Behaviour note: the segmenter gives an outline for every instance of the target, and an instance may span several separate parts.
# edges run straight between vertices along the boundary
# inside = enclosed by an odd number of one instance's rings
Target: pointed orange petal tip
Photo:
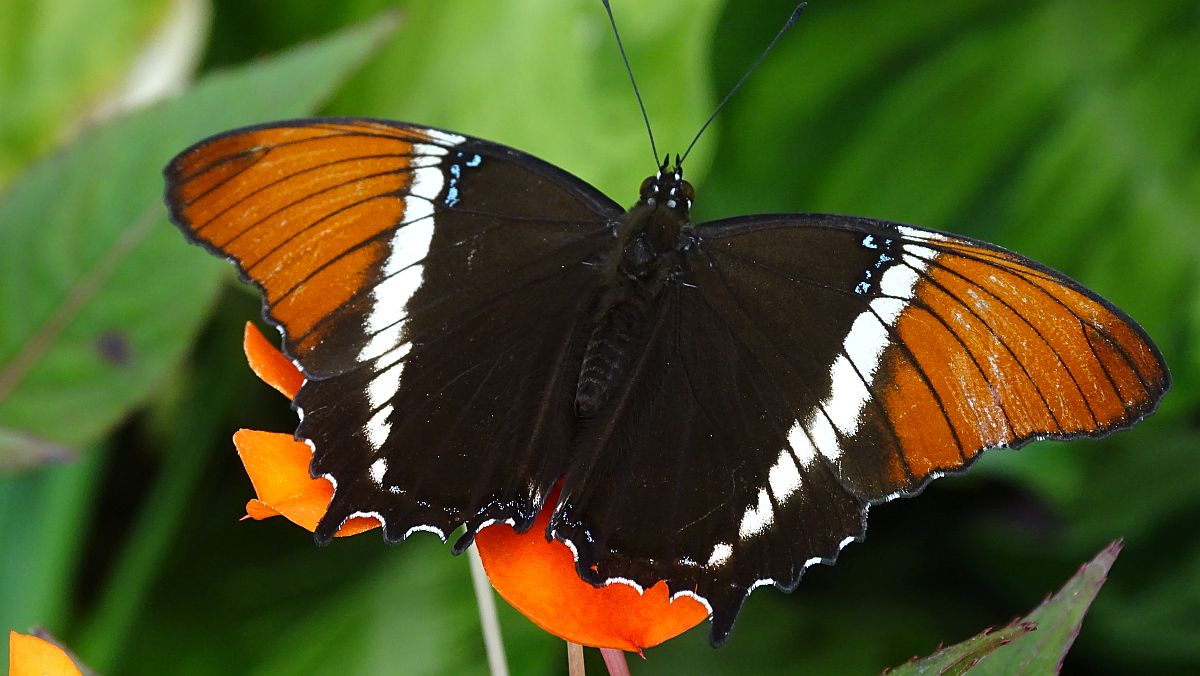
[[[291,361],[269,341],[265,337],[253,322],[247,322],[244,330],[243,347],[250,367],[259,378],[292,400],[306,378]]]
[[[9,676],[81,676],[81,670],[63,648],[50,641],[37,636],[24,634],[10,630],[9,637]]]
[[[313,453],[306,443],[297,441],[289,434],[243,429],[235,433],[233,440],[258,498],[247,503],[247,517],[258,520],[280,515],[310,531],[315,530],[317,524],[326,511],[333,494],[332,484],[324,478],[312,479],[308,472]],[[378,520],[371,517],[357,517],[346,522],[335,535],[340,536],[354,535],[378,526]]]
[[[597,588],[583,581],[576,573],[573,555],[566,545],[557,541],[547,542],[544,535],[556,499],[553,495],[531,528],[522,535],[506,524],[494,524],[480,531],[474,539],[489,578],[499,594],[541,628],[565,640],[590,647],[618,649],[638,653],[684,632],[704,620],[709,615],[705,606],[693,598],[682,597],[670,602],[666,583],[660,582],[641,594],[630,586],[619,583]]]
[[[274,509],[268,504],[257,499],[252,499],[246,503],[246,515],[240,520],[245,520],[249,519],[256,520],[262,520],[281,515],[279,511]]]

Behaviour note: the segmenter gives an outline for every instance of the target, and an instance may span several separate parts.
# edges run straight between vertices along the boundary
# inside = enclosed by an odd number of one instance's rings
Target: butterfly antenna
[[[773,49],[779,41],[790,29],[806,9],[807,3],[802,1],[794,9],[786,22],[756,60],[724,97],[694,137],[683,155],[683,160],[687,157],[702,134],[726,104],[747,80]]]
[[[646,126],[655,160],[656,167],[660,165],[652,130],[646,109],[629,61],[618,31],[609,0],[602,0],[608,16],[619,50],[628,73]]]

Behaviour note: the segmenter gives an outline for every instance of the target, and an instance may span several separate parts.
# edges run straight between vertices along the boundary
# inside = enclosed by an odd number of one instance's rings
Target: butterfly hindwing
[[[711,607],[713,644],[722,644],[746,595],[757,585],[774,583],[790,591],[805,568],[818,561],[830,561],[848,540],[860,536],[864,529],[865,503],[840,484],[829,462],[802,457],[788,443],[793,406],[770,373],[781,364],[737,315],[730,315],[726,298],[714,298],[694,287],[676,286],[665,290],[643,359],[614,406],[592,424],[578,453],[582,459],[565,478],[559,508],[550,524],[555,536],[569,541],[579,556],[578,569],[582,577],[598,584],[617,578],[646,587],[665,579],[671,592],[696,594]]]

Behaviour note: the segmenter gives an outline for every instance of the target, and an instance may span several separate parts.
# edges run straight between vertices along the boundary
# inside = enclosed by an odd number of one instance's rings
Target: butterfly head
[[[673,168],[669,163],[669,157],[664,159],[655,175],[647,177],[642,183],[640,190],[640,202],[650,207],[663,208],[676,213],[686,221],[695,196],[694,190],[691,184],[683,178],[683,171],[678,154]]]

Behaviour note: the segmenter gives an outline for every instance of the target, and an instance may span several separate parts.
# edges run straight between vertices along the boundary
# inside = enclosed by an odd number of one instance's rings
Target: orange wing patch
[[[905,347],[893,344],[884,357],[889,384],[883,398],[913,472],[920,476],[958,467],[987,447],[1018,444],[1034,438],[1096,435],[1131,423],[1149,412],[1168,386],[1169,377],[1157,352],[1131,321],[1109,306],[1062,279],[1016,255],[948,237],[930,239],[910,248],[905,262],[921,273],[910,306],[898,319],[895,330]],[[946,451],[957,446],[961,455],[954,457]]]
[[[364,121],[305,122],[249,129],[208,140],[177,157],[167,168],[169,204],[175,221],[193,237],[236,261],[243,273],[262,288],[272,317],[283,325],[292,341],[297,341],[368,284],[388,250],[382,235],[404,221],[405,197],[411,185],[415,157],[421,154],[413,145],[432,141],[418,130]],[[312,339],[292,346],[302,352]]]
[[[942,412],[942,403],[925,375],[912,365],[911,358],[900,349],[893,348],[890,353],[892,363],[885,367],[892,377],[884,401],[885,408],[895,431],[909,471],[916,477],[924,477],[937,470],[958,466],[966,460],[960,450],[962,446],[949,420]],[[901,486],[910,482],[898,462],[888,470],[892,485]]]

